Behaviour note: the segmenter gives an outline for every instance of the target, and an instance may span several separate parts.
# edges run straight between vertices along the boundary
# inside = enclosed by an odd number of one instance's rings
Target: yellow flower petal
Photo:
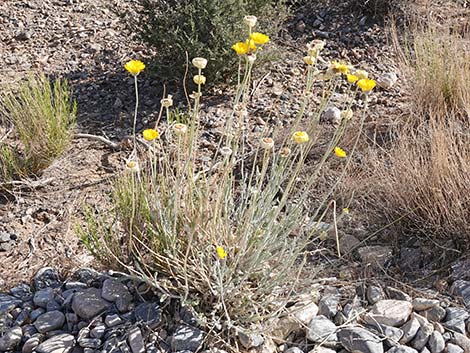
[[[376,81],[371,79],[359,79],[361,80],[357,81],[357,86],[364,92],[368,92],[372,90],[376,85]]]
[[[345,158],[347,155],[345,151],[339,147],[335,147],[334,150],[335,155],[340,158]]]
[[[202,85],[206,83],[206,77],[203,75],[196,75],[193,77],[193,81],[198,85]]]
[[[249,49],[249,47],[247,43],[241,42],[236,42],[231,48],[239,55],[243,55],[248,53]]]
[[[142,71],[145,69],[145,64],[142,62],[138,60],[131,60],[124,65],[125,69],[134,76],[136,76]]]
[[[227,254],[223,247],[219,246],[217,246],[217,249],[216,249],[218,257],[222,260],[226,258],[227,256]]]
[[[159,132],[153,129],[147,129],[142,132],[142,133],[145,140],[150,141],[157,139],[159,136]]]
[[[300,144],[305,143],[309,141],[309,137],[306,131],[298,131],[293,134],[292,139],[298,144]]]
[[[348,82],[353,83],[357,82],[359,79],[359,77],[355,75],[349,74],[347,74],[347,78]]]
[[[330,70],[337,74],[346,74],[349,72],[350,68],[350,66],[342,62],[333,61],[330,66]]]
[[[270,39],[269,36],[266,35],[262,33],[256,32],[252,33],[251,32],[250,39],[253,40],[254,44],[258,45],[262,45],[268,43]]]

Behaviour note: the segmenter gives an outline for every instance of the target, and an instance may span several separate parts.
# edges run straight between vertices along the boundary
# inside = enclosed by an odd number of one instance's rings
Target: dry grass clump
[[[6,144],[6,140],[2,142],[0,153],[0,179],[7,181],[15,177],[22,177],[33,174],[37,175],[68,147],[73,135],[72,129],[75,122],[76,107],[70,96],[70,91],[66,80],[57,80],[52,84],[44,75],[30,76],[27,82],[20,85],[18,89],[8,89],[0,94],[0,116],[2,120],[11,126],[12,135],[18,138],[19,143]]]
[[[468,247],[470,238],[470,190],[469,186],[470,160],[470,33],[456,33],[450,28],[438,28],[431,23],[426,29],[414,31],[412,38],[401,53],[404,60],[403,72],[407,74],[410,96],[410,113],[406,121],[399,125],[395,132],[396,138],[390,150],[373,155],[370,184],[375,186],[367,193],[377,214],[386,215],[390,222],[404,216],[401,224],[407,230],[417,231],[436,238],[461,240],[465,241]]]
[[[78,231],[91,251],[101,260],[114,267],[120,267],[158,287],[170,296],[177,296],[199,312],[202,323],[218,331],[258,324],[273,316],[279,315],[292,297],[308,288],[307,279],[299,277],[308,244],[312,242],[325,208],[307,209],[305,205],[320,174],[320,169],[330,157],[341,161],[346,171],[353,151],[344,151],[339,146],[348,122],[357,118],[362,126],[367,108],[367,96],[376,84],[364,70],[353,71],[346,63],[334,62],[326,68],[317,63],[324,43],[318,40],[310,44],[305,58],[305,92],[298,98],[300,107],[292,126],[281,131],[278,127],[266,125],[265,130],[257,136],[248,133],[244,127],[249,121],[248,103],[254,65],[261,47],[269,42],[269,37],[254,30],[257,21],[254,16],[246,16],[247,37],[231,46],[239,61],[239,81],[233,102],[233,109],[225,118],[225,124],[219,143],[211,155],[204,154],[199,142],[202,134],[200,104],[206,79],[203,70],[211,68],[205,58],[196,58],[192,61],[196,74],[192,77],[198,91],[192,93],[186,121],[176,121],[172,109],[173,101],[171,96],[162,99],[161,103],[167,119],[166,124],[157,119],[155,128],[144,130],[142,136],[148,146],[144,151],[134,148],[126,163],[126,170],[115,183],[112,198],[114,208],[109,212],[87,212],[87,225]],[[349,101],[344,103],[342,118],[331,140],[323,150],[315,169],[307,175],[303,173],[309,153],[314,145],[319,117],[334,91],[346,78],[350,82]],[[125,67],[135,78],[145,66],[140,61],[130,61]],[[352,113],[353,99],[362,99],[363,112]],[[303,119],[307,108],[315,106],[315,118]],[[314,106],[315,95],[320,97],[321,103]],[[323,89],[314,90],[314,84]],[[205,163],[203,157],[210,157]]]

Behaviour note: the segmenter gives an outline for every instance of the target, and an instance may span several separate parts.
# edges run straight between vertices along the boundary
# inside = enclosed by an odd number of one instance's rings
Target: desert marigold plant
[[[240,42],[231,47],[240,58],[239,74],[240,78],[233,99],[233,109],[223,118],[225,126],[215,149],[209,154],[200,147],[199,140],[204,131],[201,122],[201,100],[204,96],[203,87],[206,80],[201,71],[206,68],[206,62],[197,58],[191,61],[197,71],[192,79],[199,89],[191,95],[192,101],[187,113],[188,119],[183,122],[174,122],[165,129],[156,127],[143,132],[144,139],[151,140],[159,136],[158,143],[148,144],[131,166],[126,162],[130,173],[126,173],[116,182],[112,196],[114,203],[114,223],[92,218],[89,226],[81,230],[83,238],[97,255],[143,279],[148,283],[153,283],[171,296],[177,296],[197,309],[201,323],[215,329],[228,331],[235,326],[244,328],[279,314],[291,299],[289,294],[301,291],[306,285],[297,280],[307,249],[314,239],[325,205],[321,204],[317,209],[306,209],[304,205],[319,176],[319,171],[330,155],[339,153],[338,147],[348,122],[353,119],[352,104],[356,93],[350,84],[350,99],[343,108],[345,117],[341,121],[313,172],[306,176],[302,174],[309,154],[314,144],[318,120],[337,80],[345,80],[340,74],[330,78],[334,82],[318,81],[319,70],[315,60],[306,66],[305,93],[299,97],[300,105],[292,126],[283,129],[269,128],[254,139],[242,128],[250,119],[249,101],[253,65],[256,61],[250,58],[250,43]],[[269,38],[252,31],[257,22],[252,17],[244,18],[250,39],[260,45],[268,43]],[[305,119],[305,114],[316,93],[323,98],[314,119]],[[313,58],[319,58],[324,42],[315,42],[308,49]],[[109,235],[101,238],[97,235],[96,224],[102,224],[102,233]],[[346,167],[353,150],[347,154],[343,151]],[[315,83],[319,83],[320,92],[315,91]]]

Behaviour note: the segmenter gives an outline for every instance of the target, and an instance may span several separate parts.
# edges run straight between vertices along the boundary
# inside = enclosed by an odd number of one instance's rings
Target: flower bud
[[[160,102],[163,107],[168,108],[172,106],[173,104],[172,95],[168,95],[167,98],[162,98]]]
[[[193,58],[192,63],[196,68],[201,69],[205,69],[207,65],[207,59],[200,57],[195,57],[197,58]]]
[[[193,78],[194,83],[198,85],[204,85],[206,82],[206,77],[203,75],[195,75]]]
[[[297,144],[301,144],[305,143],[309,141],[309,137],[306,131],[298,131],[293,134],[292,138]]]
[[[136,173],[140,171],[139,165],[137,161],[131,160],[130,160],[126,162],[126,169],[131,172]]]

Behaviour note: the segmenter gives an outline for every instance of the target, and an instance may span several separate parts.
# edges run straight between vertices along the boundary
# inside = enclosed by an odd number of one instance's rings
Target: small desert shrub
[[[469,35],[458,35],[442,28],[437,31],[432,23],[428,29],[415,31],[406,45],[401,55],[404,59],[402,70],[406,74],[410,95],[409,107],[410,113],[405,122],[400,122],[394,132],[396,139],[389,150],[372,156],[371,178],[368,183],[368,191],[363,193],[369,197],[374,210],[381,216],[386,215],[389,222],[401,219],[400,225],[406,230],[444,240],[451,238],[467,245],[470,238],[470,199],[468,182],[470,173],[470,134],[470,56]]]
[[[257,136],[248,135],[244,126],[249,122],[247,105],[255,55],[243,40],[235,46],[240,61],[239,84],[235,94],[233,109],[225,118],[225,127],[218,145],[208,157],[200,143],[200,137],[204,132],[200,125],[202,87],[206,80],[202,72],[206,65],[205,58],[194,59],[193,64],[198,70],[193,79],[199,89],[191,95],[193,99],[186,124],[172,122],[170,108],[171,98],[161,100],[169,122],[143,132],[148,147],[141,156],[135,148],[129,158],[126,171],[116,180],[111,198],[114,206],[110,213],[86,211],[86,225],[78,230],[92,253],[109,265],[120,267],[156,286],[169,295],[178,297],[202,314],[201,320],[210,327],[229,329],[234,325],[246,328],[281,313],[293,293],[305,291],[307,280],[299,275],[306,255],[306,246],[312,242],[319,221],[322,217],[327,199],[316,209],[305,209],[305,202],[310,197],[322,166],[331,158],[338,158],[346,170],[352,156],[338,147],[348,122],[353,116],[351,106],[358,93],[354,83],[350,84],[350,100],[344,103],[341,121],[314,170],[305,177],[303,173],[307,157],[313,146],[319,118],[326,104],[350,67],[335,62],[321,74],[317,67],[317,58],[325,43],[318,41],[311,45],[307,57],[305,93],[299,98],[300,107],[293,125],[284,131],[269,125]],[[357,84],[359,88],[369,92],[376,83],[363,77]],[[303,120],[306,109],[315,109],[314,119]],[[321,104],[315,105],[314,84],[318,88]],[[253,37],[256,42],[265,42],[267,38],[259,34]],[[349,76],[352,82],[360,77]],[[367,100],[363,107],[367,111]]]
[[[19,139],[18,144],[1,146],[1,153],[0,160],[2,164],[0,169],[4,172],[0,177],[7,179],[16,176],[25,176],[31,174],[37,174],[47,166],[68,147],[72,137],[72,130],[75,120],[76,105],[71,100],[67,80],[56,80],[52,85],[44,75],[30,77],[27,82],[21,84],[17,90],[9,89],[2,93],[0,97],[0,115],[4,121],[10,124],[13,129],[13,135]]]
[[[154,0],[139,0],[141,8],[138,18],[128,20],[132,28],[139,31],[147,43],[156,49],[155,66],[158,77],[168,79],[180,81],[183,77],[186,65],[186,52],[190,58],[198,56],[202,56],[208,59],[210,69],[207,73],[210,84],[224,81],[234,72],[230,69],[235,61],[230,51],[230,46],[241,34],[243,30],[239,20],[244,14],[263,15],[262,25],[269,30],[268,35],[276,35],[283,21],[287,15],[287,7],[284,0],[263,0],[241,1],[209,0],[174,0],[170,1]]]

